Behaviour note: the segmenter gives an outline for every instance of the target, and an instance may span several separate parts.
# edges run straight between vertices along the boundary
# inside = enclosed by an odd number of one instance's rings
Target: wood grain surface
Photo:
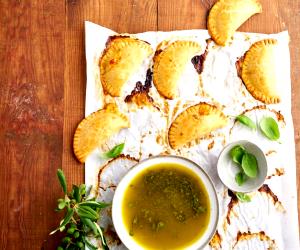
[[[0,177],[1,196],[0,201],[0,249],[43,249],[55,249],[57,237],[52,238],[47,235],[59,222],[60,216],[53,211],[57,199],[62,193],[56,180],[56,169],[62,167],[70,184],[84,182],[84,168],[75,160],[72,150],[72,137],[77,124],[84,116],[85,86],[84,20],[88,20],[118,31],[131,33],[152,30],[163,30],[205,28],[207,11],[215,1],[212,0],[81,0],[0,0],[0,7],[0,113],[1,117],[0,126],[0,160],[1,164]],[[263,5],[263,13],[248,20],[239,30],[246,31],[270,33],[288,29],[291,37],[291,52],[293,92],[292,97],[298,172],[297,178],[299,182],[300,158],[300,44],[300,0],[260,0]]]

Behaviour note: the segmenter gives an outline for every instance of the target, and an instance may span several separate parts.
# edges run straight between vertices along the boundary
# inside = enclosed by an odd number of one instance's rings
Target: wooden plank
[[[85,68],[84,37],[84,21],[88,20],[112,29],[118,32],[123,32],[134,33],[157,29],[157,4],[156,0],[143,1],[131,0],[122,1],[121,5],[119,0],[102,1],[95,0],[67,1],[66,9],[67,13],[66,49],[65,58],[66,63],[65,68],[65,110],[64,133],[64,137],[63,168],[67,176],[72,182],[79,183],[83,182],[84,178],[84,172],[83,168],[74,158],[72,146],[73,135],[79,121],[84,117],[85,87],[86,83]]]
[[[36,0],[24,1],[2,0],[0,6],[0,18],[1,22],[0,37],[0,91],[1,95],[0,104],[0,114],[1,118],[0,129],[1,146],[0,157],[1,166],[0,179],[1,198],[0,203],[0,243],[1,249],[40,249],[44,239],[47,239],[49,231],[55,227],[59,221],[59,217],[54,211],[57,198],[61,192],[56,180],[56,169],[61,167],[61,162],[63,121],[64,47],[64,2],[55,0],[43,1]],[[50,246],[54,250],[54,245]]]
[[[300,92],[300,81],[299,77],[300,71],[300,46],[299,48],[300,40],[300,14],[300,1],[288,0],[275,1],[273,0],[260,0],[263,7],[263,11],[260,15],[255,15],[240,27],[239,31],[251,32],[272,33],[288,30],[290,34],[291,38],[290,48],[291,52],[291,61],[292,91],[292,112],[295,130],[296,153],[297,159],[297,170],[298,194],[300,191],[299,183],[300,179],[300,98],[298,97]],[[158,30],[188,29],[197,28],[206,28],[206,17],[209,10],[215,1],[216,0],[187,0],[183,1],[173,0],[158,0]],[[298,209],[300,215],[300,195],[298,196]]]

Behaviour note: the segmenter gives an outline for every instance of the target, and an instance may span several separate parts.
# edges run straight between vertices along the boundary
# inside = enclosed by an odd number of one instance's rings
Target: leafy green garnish
[[[99,238],[101,241],[102,249],[106,250],[109,249],[105,240],[102,230],[97,223],[99,216],[100,210],[110,205],[102,202],[98,202],[93,198],[87,199],[86,185],[82,184],[79,186],[73,185],[71,191],[67,193],[67,186],[63,171],[59,169],[57,175],[60,183],[63,188],[65,194],[65,198],[58,199],[58,207],[56,211],[65,211],[65,216],[58,227],[49,234],[53,234],[58,231],[65,232],[66,236],[62,240],[60,246],[56,249],[74,249],[79,250],[84,249],[84,247],[94,250],[99,249],[88,241],[88,237],[92,237]]]
[[[117,145],[107,152],[102,154],[102,158],[110,159],[111,158],[115,158],[119,156],[122,152],[124,148],[125,144],[126,143],[122,143],[118,145]]]
[[[240,145],[237,145],[230,150],[230,155],[232,159],[235,163],[240,164],[242,163],[242,159],[245,152],[245,148]]]
[[[57,175],[62,188],[65,194],[67,193],[67,186],[64,174],[62,170],[60,169],[57,170]]]
[[[236,196],[241,202],[250,202],[251,200],[250,196],[244,193],[238,192],[237,191]]]
[[[241,165],[244,172],[247,176],[251,178],[255,178],[257,175],[258,170],[257,161],[255,156],[247,152],[245,152],[242,159],[242,163]]]
[[[238,173],[237,173],[235,177],[235,180],[238,185],[241,186],[244,184],[247,179],[247,177],[243,171],[242,171]]]
[[[280,133],[278,125],[276,121],[271,117],[265,117],[261,119],[259,124],[260,128],[260,129],[265,136],[269,139],[274,141],[279,139],[280,137]]]
[[[254,122],[248,117],[244,115],[240,115],[236,117],[236,120],[248,127],[252,129],[256,129],[256,126]]]

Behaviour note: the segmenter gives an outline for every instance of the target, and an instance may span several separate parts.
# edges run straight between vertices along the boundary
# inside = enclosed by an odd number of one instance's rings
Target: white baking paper
[[[97,195],[98,200],[111,201],[115,187],[126,172],[140,160],[150,156],[165,153],[181,155],[195,161],[207,172],[213,181],[217,190],[220,204],[220,219],[218,227],[218,234],[221,240],[218,245],[211,243],[206,249],[279,249],[294,250],[299,249],[299,236],[298,225],[295,150],[293,125],[291,113],[291,92],[289,42],[289,36],[287,31],[275,34],[236,33],[232,42],[229,46],[221,47],[211,42],[207,45],[208,34],[207,30],[186,30],[167,32],[148,32],[130,35],[150,43],[154,51],[161,41],[192,40],[199,43],[203,53],[207,46],[208,52],[204,65],[204,69],[201,75],[204,94],[200,96],[189,97],[189,93],[184,93],[187,88],[182,88],[179,99],[167,101],[170,112],[165,116],[161,115],[156,109],[147,108],[130,110],[121,98],[114,99],[120,110],[128,116],[132,125],[129,129],[124,129],[117,135],[110,139],[104,147],[97,149],[87,158],[85,166],[85,184],[94,186],[91,193]],[[254,132],[239,124],[234,124],[234,118],[227,127],[216,132],[212,138],[203,140],[189,148],[178,151],[172,150],[163,142],[157,142],[157,136],[166,133],[172,119],[186,107],[201,102],[207,102],[220,106],[226,115],[234,117],[249,109],[245,114],[253,119],[257,124],[262,116],[272,116],[278,120],[281,134],[280,143],[267,140],[259,131]],[[239,203],[233,207],[228,216],[228,205],[230,201],[227,190],[218,178],[216,165],[218,156],[223,147],[231,141],[246,139],[259,145],[267,156],[269,178],[265,182],[272,192],[273,196],[264,192],[254,192],[250,203]],[[282,91],[282,100],[280,104],[266,106],[253,98],[249,93],[238,76],[235,63],[249,48],[253,43],[265,38],[277,38],[280,48],[280,72]],[[104,96],[100,80],[99,60],[109,36],[116,35],[114,31],[92,23],[85,22],[87,75],[85,116],[95,111],[102,108],[104,104]],[[119,242],[115,241],[113,234],[113,226],[109,210],[104,212],[101,224],[106,230],[108,242],[112,249],[127,249]],[[101,153],[124,141],[125,145],[124,154],[131,157],[120,158],[109,162],[100,157]],[[152,63],[152,56],[129,81],[127,92],[132,90],[132,83],[139,81],[144,82],[146,72]],[[163,105],[162,99],[153,85],[149,93],[158,106]],[[185,75],[185,81],[194,82],[195,72]],[[284,171],[284,175],[278,176],[278,172]],[[284,121],[280,119],[280,114],[284,117]]]

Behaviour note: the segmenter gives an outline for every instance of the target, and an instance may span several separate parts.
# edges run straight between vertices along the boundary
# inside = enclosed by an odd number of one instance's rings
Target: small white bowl
[[[256,145],[251,142],[245,140],[241,140],[229,144],[225,147],[219,156],[217,166],[218,174],[222,182],[226,186],[231,190],[237,192],[241,192],[245,193],[254,191],[261,187],[264,182],[266,178],[268,169],[267,164],[266,158],[262,150]],[[257,160],[258,168],[258,174],[256,178],[250,178],[241,186],[238,185],[235,180],[235,175],[240,171],[240,167],[234,162],[230,156],[230,150],[237,145],[243,146],[247,151],[255,156]]]
[[[118,185],[115,192],[112,205],[112,217],[114,226],[118,235],[123,243],[128,249],[133,250],[137,250],[144,249],[144,247],[140,245],[130,236],[128,231],[124,224],[122,216],[122,205],[124,193],[128,186],[137,174],[148,168],[161,163],[174,163],[179,164],[193,171],[200,179],[203,183],[207,191],[209,197],[210,207],[210,219],[209,224],[206,230],[199,239],[185,249],[192,250],[201,249],[207,245],[214,234],[216,230],[218,222],[219,214],[219,206],[216,192],[213,184],[208,175],[195,163],[187,159],[182,157],[172,156],[156,156],[142,161],[132,168],[123,178]]]

